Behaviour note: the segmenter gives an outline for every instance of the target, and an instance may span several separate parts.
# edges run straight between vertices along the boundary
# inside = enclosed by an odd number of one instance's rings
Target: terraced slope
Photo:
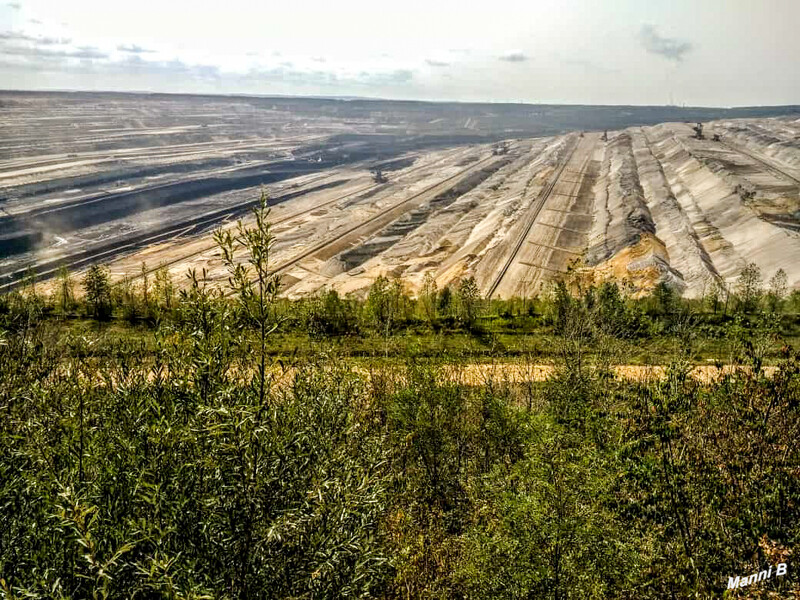
[[[330,204],[331,189],[295,202],[326,207],[277,223],[276,267],[283,273],[284,291],[289,297],[311,294],[324,287],[362,294],[379,274],[402,278],[412,292],[430,272],[441,287],[473,275],[486,296],[503,297],[539,293],[567,272],[586,283],[612,279],[628,283],[636,293],[646,293],[662,280],[689,297],[703,295],[717,281],[733,284],[746,262],[756,262],[766,280],[782,267],[793,287],[800,287],[800,190],[796,181],[799,123],[788,118],[751,121],[712,122],[705,125],[706,139],[696,139],[691,125],[674,123],[610,132],[606,141],[597,132],[510,142],[508,155],[494,155],[488,145],[421,156],[412,165],[393,173],[390,182]],[[167,257],[181,269],[189,263],[180,260],[182,241],[149,256],[149,263]],[[118,265],[122,271],[134,272],[139,256]],[[205,265],[219,267],[209,252],[203,259]],[[224,272],[212,269],[212,277],[223,278]]]
[[[539,293],[564,276],[588,283],[612,279],[626,282],[636,293],[645,293],[662,280],[687,296],[701,296],[716,282],[733,283],[746,263],[756,262],[766,280],[783,268],[792,287],[800,287],[800,120],[792,117],[712,121],[704,124],[704,138],[698,139],[689,123],[668,123],[610,131],[508,139],[504,150],[489,142],[427,145],[373,142],[371,137],[339,138],[334,151],[330,134],[341,123],[324,115],[298,137],[274,132],[280,113],[270,115],[270,133],[247,136],[229,119],[214,140],[195,130],[153,131],[153,140],[188,135],[178,143],[130,145],[131,131],[114,129],[108,150],[89,149],[74,156],[54,153],[52,159],[22,152],[0,162],[0,179],[16,192],[2,203],[0,235],[13,234],[4,244],[25,244],[23,223],[46,224],[49,237],[30,253],[42,278],[52,274],[62,262],[78,270],[93,262],[109,262],[115,279],[138,274],[144,261],[151,269],[166,264],[178,283],[188,267],[203,267],[214,282],[228,279],[211,240],[212,228],[229,226],[253,206],[261,183],[273,198],[274,264],[288,296],[302,296],[326,288],[363,294],[378,275],[402,278],[412,293],[430,272],[441,287],[473,275],[485,296],[502,297]],[[121,161],[128,168],[172,169],[162,174],[133,177],[102,191],[80,177],[103,177],[105,161]],[[375,181],[368,169],[381,164],[389,181]],[[185,154],[192,172],[179,173]],[[316,135],[327,140],[325,149],[313,143]],[[80,179],[84,188],[61,189]],[[14,139],[6,140],[6,153],[13,150]],[[16,264],[0,255],[0,266]],[[97,135],[108,135],[97,122]],[[366,122],[351,125],[366,130]]]
[[[643,290],[660,281],[667,281],[688,296],[702,295],[715,280],[731,283],[747,262],[756,262],[766,279],[782,268],[787,274],[791,285],[800,285],[800,184],[796,177],[800,161],[799,122],[791,119],[771,119],[755,121],[706,123],[704,139],[697,139],[689,124],[670,124],[625,130],[613,135],[606,146],[602,175],[595,191],[595,224],[585,262],[598,279],[612,276],[630,279]]]

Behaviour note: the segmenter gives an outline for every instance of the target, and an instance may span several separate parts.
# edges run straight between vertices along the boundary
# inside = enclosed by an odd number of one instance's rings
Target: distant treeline
[[[431,274],[426,275],[416,296],[409,294],[401,281],[378,277],[365,295],[341,295],[334,290],[323,290],[313,296],[292,300],[277,296],[278,280],[273,281],[276,293],[267,306],[275,331],[282,333],[300,333],[319,339],[354,336],[386,338],[409,333],[432,334],[463,333],[480,337],[499,332],[563,331],[564,320],[576,306],[599,316],[607,332],[621,339],[636,340],[675,334],[681,327],[691,326],[699,333],[723,336],[728,326],[772,320],[782,326],[790,337],[800,333],[800,290],[789,290],[786,273],[780,268],[766,283],[757,265],[748,263],[733,286],[715,281],[701,299],[684,299],[666,283],[659,283],[644,297],[625,282],[608,281],[597,285],[582,285],[566,280],[553,285],[549,292],[532,297],[488,300],[482,297],[475,279],[470,276],[440,289]],[[121,321],[153,328],[186,320],[185,305],[193,290],[201,290],[212,302],[227,305],[236,327],[250,327],[254,324],[247,310],[234,310],[238,303],[226,286],[213,285],[203,273],[189,272],[179,292],[167,268],[150,269],[143,262],[140,275],[111,284],[108,269],[95,264],[78,281],[63,268],[49,294],[38,291],[35,273],[29,272],[18,291],[0,295],[0,322],[12,330],[19,319],[87,319],[99,322]]]

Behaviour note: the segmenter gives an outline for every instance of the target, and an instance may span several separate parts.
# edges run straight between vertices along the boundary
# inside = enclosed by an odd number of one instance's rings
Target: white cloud
[[[717,7],[690,0],[673,0],[669,7],[627,0],[611,3],[512,0],[488,20],[484,14],[464,10],[457,0],[411,1],[378,9],[364,0],[310,1],[303,3],[254,3],[249,0],[227,0],[224,5],[186,0],[139,0],[135,3],[117,3],[106,0],[9,0],[21,7],[18,13],[7,6],[0,10],[0,31],[14,30],[13,37],[0,37],[0,47],[31,47],[91,57],[40,55],[29,49],[1,55],[24,66],[0,74],[0,85],[15,82],[38,89],[59,85],[76,89],[117,88],[175,91],[201,89],[219,92],[348,95],[447,100],[519,100],[550,103],[654,104],[666,102],[671,94],[687,104],[792,104],[800,99],[800,78],[792,77],[800,51],[800,38],[793,29],[800,20],[800,2],[789,0],[731,3],[721,29]],[[645,16],[658,26],[641,26]],[[661,70],[650,57],[663,57]],[[248,76],[251,70],[263,74],[260,80]],[[143,58],[142,64],[124,61],[131,57]]]
[[[5,31],[0,33],[0,42],[30,42],[39,45],[65,45],[70,44],[72,40],[70,38],[60,37],[34,36],[18,31]]]
[[[498,57],[501,61],[516,63],[520,62],[524,62],[528,60],[528,56],[523,52],[518,50],[516,51],[510,51],[505,53]]]
[[[36,58],[65,58],[88,59],[101,59],[108,58],[108,54],[94,47],[84,46],[73,49],[66,49],[56,50],[48,48],[43,48],[35,46],[4,46],[0,48],[0,56],[16,56]]]
[[[662,37],[653,25],[642,25],[639,35],[640,42],[646,51],[653,54],[659,55],[669,60],[677,62],[681,62],[688,53],[693,49],[693,45],[689,42],[673,38]]]
[[[117,50],[123,52],[134,54],[139,54],[154,53],[155,51],[143,47],[136,44],[122,44],[117,46]]]

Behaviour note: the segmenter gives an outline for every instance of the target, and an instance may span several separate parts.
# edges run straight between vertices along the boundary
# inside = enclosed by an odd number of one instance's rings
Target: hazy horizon
[[[21,0],[0,4],[0,89],[43,91],[88,91],[356,98],[429,101],[546,104],[722,107],[797,105],[800,101],[800,85],[795,60],[800,53],[800,38],[792,32],[800,17],[800,3],[783,0],[692,3],[688,1],[639,3],[629,0],[602,7],[586,0],[506,3],[501,11],[488,7],[470,11],[450,0],[434,4],[412,1],[379,10],[360,0],[347,0],[334,6],[319,2],[264,7],[242,0],[230,0],[225,6],[177,0],[167,3],[145,0],[133,6],[88,0],[61,3],[50,0]]]
[[[737,105],[699,105],[639,104],[590,104],[575,102],[554,103],[538,102],[529,102],[465,100],[437,100],[396,98],[380,96],[321,95],[232,92],[193,92],[171,91],[167,92],[143,89],[110,90],[106,89],[56,88],[26,89],[10,87],[0,87],[0,93],[40,94],[104,94],[187,96],[212,96],[236,98],[289,99],[357,101],[425,103],[432,104],[470,104],[538,106],[589,107],[611,108],[616,107],[686,109],[713,109],[728,110],[768,108],[799,108],[800,103],[786,104]]]

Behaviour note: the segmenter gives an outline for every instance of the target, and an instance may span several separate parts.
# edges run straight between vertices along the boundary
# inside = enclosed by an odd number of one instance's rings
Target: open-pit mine
[[[75,273],[96,262],[108,265],[115,281],[165,266],[180,285],[188,268],[204,269],[212,282],[228,280],[211,233],[247,217],[263,190],[269,194],[274,237],[272,266],[281,276],[283,293],[293,298],[328,288],[362,295],[378,275],[401,279],[412,293],[430,272],[440,287],[472,275],[486,297],[504,298],[539,293],[565,274],[591,283],[614,278],[643,293],[663,281],[690,298],[702,295],[716,282],[732,284],[745,264],[755,262],[766,279],[783,268],[791,287],[800,287],[800,108],[734,110],[615,107],[562,107],[275,98],[177,97],[110,94],[44,94],[2,93],[0,101],[0,290],[18,286],[31,271],[41,282],[65,266]]]

